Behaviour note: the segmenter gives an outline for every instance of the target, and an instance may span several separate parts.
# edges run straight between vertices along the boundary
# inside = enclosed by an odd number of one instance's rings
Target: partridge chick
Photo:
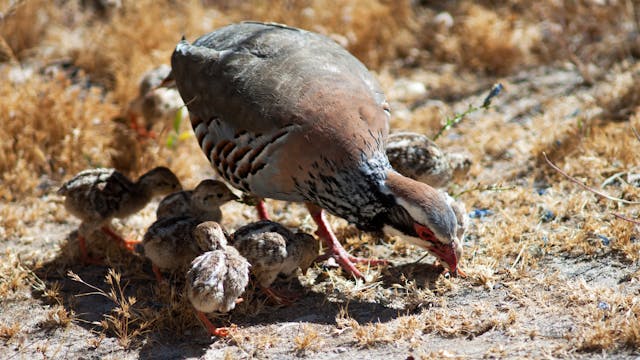
[[[88,257],[85,238],[100,229],[131,251],[134,241],[125,240],[114,232],[108,226],[113,218],[124,218],[142,209],[154,196],[167,194],[181,189],[180,183],[176,176],[166,167],[156,167],[143,175],[134,183],[121,173],[113,169],[107,168],[90,169],[81,172],[67,182],[58,190],[58,194],[65,196],[64,204],[68,212],[82,220],[78,238],[82,259],[86,262],[96,262]]]
[[[240,301],[239,297],[244,292],[249,280],[249,263],[233,246],[228,246],[225,232],[217,222],[208,221],[198,225],[193,231],[193,236],[202,248],[208,248],[208,251],[197,257],[191,262],[191,266],[186,275],[187,296],[195,309],[198,317],[204,324],[212,335],[219,336],[227,336],[229,331],[225,328],[216,328],[204,314],[216,311],[226,313],[235,308],[236,304]]]
[[[129,111],[131,119],[131,126],[141,137],[155,137],[155,133],[151,130],[155,124],[163,122],[169,122],[184,104],[178,92],[175,88],[163,87],[159,87],[164,79],[167,77],[172,69],[167,65],[162,65],[145,73],[140,81],[138,98],[131,102]],[[143,121],[138,121],[141,116]]]
[[[469,158],[463,154],[455,153],[445,153],[431,140],[426,135],[408,132],[391,133],[387,140],[386,153],[393,168],[401,174],[434,187],[446,187],[453,177],[455,173],[467,172],[471,162]]]
[[[165,197],[159,204],[156,214],[158,219],[176,216],[190,216],[204,220],[220,222],[222,218],[222,213],[219,207],[229,201],[239,199],[224,183],[216,180],[207,179],[199,183],[194,190],[185,190],[173,193]]]
[[[304,274],[317,257],[319,249],[318,241],[311,235],[304,233],[293,233],[281,224],[266,220],[262,220],[242,227],[232,235],[232,245],[248,260],[252,267],[252,273],[267,296],[279,303],[290,303],[292,299],[271,288],[272,284],[280,274],[290,276],[300,267]]]
[[[192,216],[173,216],[158,219],[148,228],[141,243],[136,250],[151,261],[153,270],[158,282],[162,282],[161,270],[170,271],[185,269],[193,259],[209,249],[200,247],[193,235],[193,231],[203,220]]]

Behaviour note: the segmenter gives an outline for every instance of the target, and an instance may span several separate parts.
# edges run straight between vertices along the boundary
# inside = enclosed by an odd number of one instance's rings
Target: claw
[[[325,217],[323,209],[308,203],[307,207],[312,217],[318,226],[316,233],[324,242],[327,248],[326,253],[317,258],[316,261],[325,260],[331,257],[335,259],[341,267],[355,278],[359,278],[364,279],[364,275],[355,267],[354,263],[366,263],[370,265],[377,265],[388,264],[387,260],[368,259],[355,257],[349,254],[342,246],[333,232]]]
[[[225,337],[229,336],[229,329],[225,327],[218,327],[214,326],[203,312],[197,311],[196,310],[197,316],[203,324],[207,329],[207,330],[211,335],[219,337]]]

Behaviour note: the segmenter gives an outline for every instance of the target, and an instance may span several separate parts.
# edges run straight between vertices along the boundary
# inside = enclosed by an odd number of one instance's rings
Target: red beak
[[[444,244],[438,240],[430,229],[418,223],[414,223],[414,228],[420,238],[430,244],[424,248],[426,248],[441,261],[447,264],[449,271],[453,274],[457,274],[457,267],[458,261],[455,250],[455,243]]]

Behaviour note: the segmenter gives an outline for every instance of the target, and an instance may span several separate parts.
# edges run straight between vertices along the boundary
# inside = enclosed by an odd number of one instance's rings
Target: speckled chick
[[[280,273],[286,276],[292,275],[300,267],[304,273],[308,269],[317,257],[319,249],[319,243],[313,236],[300,232],[295,234],[281,224],[265,220],[242,226],[232,236],[232,244],[249,262],[252,266],[252,273],[265,293],[278,302],[287,302],[286,297],[278,294],[270,287]]]
[[[131,102],[129,106],[129,115],[131,118],[131,125],[142,137],[154,137],[155,135],[151,130],[155,124],[163,122],[169,123],[171,119],[175,116],[176,111],[186,111],[181,108],[184,104],[176,88],[160,87],[159,86],[172,69],[167,65],[162,65],[145,72],[140,80],[138,97]]]
[[[141,244],[137,248],[138,252],[143,254],[153,263],[153,270],[159,282],[163,281],[160,270],[171,271],[184,270],[194,258],[206,251],[210,250],[210,247],[199,244],[193,234],[194,229],[203,221],[199,218],[190,216],[174,216],[157,219],[148,229],[144,236]]]
[[[196,217],[203,221],[214,221],[219,222],[222,218],[222,214],[220,207],[229,201],[239,199],[223,182],[216,180],[208,179],[201,182],[192,190],[186,190],[173,193],[165,197],[158,206],[156,213],[158,219],[175,216],[189,216]]]
[[[249,263],[234,247],[227,245],[226,233],[217,222],[208,221],[200,224],[193,231],[193,236],[203,249],[207,246],[210,250],[197,257],[191,262],[191,266],[186,275],[186,287],[187,295],[198,316],[213,336],[224,336],[228,334],[227,329],[214,327],[204,313],[217,312],[225,313],[235,308],[238,299],[245,290],[249,280]]]
[[[142,209],[154,196],[167,194],[181,189],[180,183],[176,176],[166,167],[156,167],[143,175],[134,183],[121,173],[113,169],[107,168],[99,168],[82,171],[66,183],[58,190],[58,194],[65,196],[64,204],[68,212],[82,220],[79,230],[79,238],[82,255],[84,260],[88,259],[85,242],[85,237],[102,227],[103,231],[115,239],[130,247],[129,242],[124,240],[107,227],[113,218],[124,218]]]
[[[466,172],[471,164],[470,160],[462,154],[453,153],[449,154],[445,153],[431,140],[426,135],[408,132],[391,133],[387,140],[386,153],[393,168],[401,174],[434,187],[446,187],[453,177],[455,172]]]

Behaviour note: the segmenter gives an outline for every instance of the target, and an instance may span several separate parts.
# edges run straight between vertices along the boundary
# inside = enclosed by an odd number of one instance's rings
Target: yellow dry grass
[[[39,235],[35,225],[65,223],[68,217],[54,191],[59,184],[80,170],[98,166],[115,167],[134,177],[155,165],[170,166],[189,187],[212,173],[192,138],[171,149],[164,138],[140,142],[126,125],[116,120],[137,94],[139,77],[150,68],[167,63],[175,42],[184,34],[190,40],[217,27],[241,20],[277,21],[323,33],[342,44],[377,73],[389,94],[402,85],[398,79],[423,83],[426,92],[411,98],[390,98],[394,111],[391,127],[434,135],[447,117],[481,101],[485,90],[501,76],[506,88],[493,109],[471,115],[438,141],[443,148],[465,147],[474,162],[467,176],[449,188],[452,193],[497,184],[514,187],[505,191],[466,191],[460,198],[469,209],[491,209],[492,216],[473,220],[468,232],[463,265],[469,279],[425,279],[418,265],[402,269],[366,269],[369,282],[353,282],[339,270],[314,268],[302,282],[331,302],[345,304],[333,328],[356,348],[373,349],[405,342],[416,348],[425,338],[470,339],[494,332],[505,336],[502,340],[545,337],[546,320],[538,327],[529,324],[536,319],[569,319],[574,326],[560,335],[564,341],[549,356],[565,356],[573,352],[617,352],[640,347],[640,307],[636,294],[627,293],[623,286],[588,284],[578,276],[558,275],[549,264],[577,259],[613,261],[637,269],[640,256],[639,226],[612,216],[615,212],[637,220],[638,206],[606,200],[578,187],[547,166],[541,152],[576,179],[627,201],[640,201],[639,181],[631,179],[640,173],[639,141],[629,127],[640,128],[639,66],[634,62],[640,54],[639,7],[634,1],[586,1],[524,2],[457,1],[444,3],[372,0],[244,2],[186,1],[125,1],[123,7],[105,15],[77,2],[0,1],[0,214],[0,242],[24,242]],[[120,288],[129,276],[145,277],[141,264],[115,256],[109,259],[126,270],[108,275],[106,289],[93,289],[112,300],[117,308],[103,316],[101,336],[87,340],[87,345],[97,349],[106,335],[117,337],[124,349],[143,343],[149,331],[181,332],[200,326],[178,285],[167,288],[146,287],[133,299]],[[26,301],[25,289],[36,289],[52,306],[41,323],[44,328],[68,327],[78,321],[56,282],[43,282],[32,274],[40,265],[6,250],[0,263],[0,300]],[[414,249],[392,239],[381,239],[332,220],[347,249],[361,256],[376,256],[379,250],[404,264],[416,258]],[[298,355],[319,352],[336,338],[314,324],[301,326],[286,350]],[[349,302],[372,303],[409,312],[387,322],[358,322],[347,312]],[[272,330],[253,335],[250,329],[239,329],[232,342],[246,354],[262,354],[281,341]],[[310,226],[298,206],[269,203],[276,219],[292,226]],[[236,311],[258,317],[271,309],[253,288]],[[224,214],[235,225],[252,220],[252,211],[237,205]],[[0,323],[0,338],[9,341],[23,330],[19,322]],[[117,224],[121,229],[139,234],[145,231],[143,221]],[[470,288],[484,298],[473,305],[455,303],[467,297]],[[487,356],[507,356],[509,351],[497,345],[486,350]],[[423,356],[457,357],[454,350],[431,351]],[[142,297],[151,295],[166,306],[154,309]],[[640,279],[637,271],[625,275],[625,282],[636,284]],[[502,299],[491,298],[497,289],[507,294]],[[44,255],[29,254],[38,261]]]

